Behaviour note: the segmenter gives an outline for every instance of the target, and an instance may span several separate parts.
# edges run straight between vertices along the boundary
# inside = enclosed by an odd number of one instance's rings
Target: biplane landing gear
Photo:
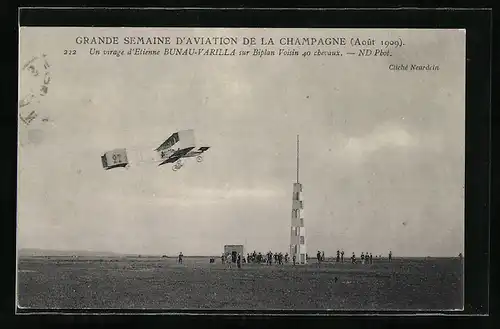
[[[203,156],[199,155],[196,157],[197,162],[202,162],[203,160]]]
[[[182,161],[180,160],[179,160],[173,165],[172,170],[175,171],[179,170],[183,165]]]

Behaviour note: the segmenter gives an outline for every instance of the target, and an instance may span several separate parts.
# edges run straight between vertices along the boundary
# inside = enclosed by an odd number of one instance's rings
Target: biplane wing
[[[189,147],[179,150],[178,150],[175,152],[169,157],[164,161],[159,164],[159,166],[160,166],[167,163],[173,163],[183,157],[195,147]]]
[[[207,146],[203,147],[200,147],[199,150],[200,152],[204,152],[208,150],[210,147],[205,147]]]

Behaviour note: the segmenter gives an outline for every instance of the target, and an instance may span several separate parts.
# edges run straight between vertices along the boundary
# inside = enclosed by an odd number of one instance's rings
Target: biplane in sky
[[[174,163],[172,169],[175,171],[179,170],[184,164],[183,159],[195,157],[198,163],[203,161],[203,153],[207,151],[210,147],[206,146],[197,147],[195,141],[193,129],[188,130],[185,130],[174,133],[164,142],[159,147],[154,150],[159,153],[161,160],[160,166],[169,163]]]

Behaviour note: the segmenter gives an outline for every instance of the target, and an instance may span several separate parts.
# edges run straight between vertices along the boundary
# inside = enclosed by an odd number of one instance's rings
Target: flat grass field
[[[461,309],[463,292],[462,264],[459,258],[436,258],[377,260],[371,265],[339,263],[327,260],[318,267],[315,259],[304,265],[286,265],[244,264],[239,270],[235,265],[231,269],[217,258],[215,264],[209,264],[209,257],[185,257],[183,264],[177,264],[177,258],[143,257],[139,258],[85,257],[20,257],[18,263],[18,307],[23,308],[50,309],[112,308],[123,309],[166,309],[289,310],[323,309],[336,310],[438,310]]]

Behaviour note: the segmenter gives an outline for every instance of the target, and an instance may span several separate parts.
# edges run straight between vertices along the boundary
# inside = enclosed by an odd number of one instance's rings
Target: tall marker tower
[[[307,264],[306,252],[305,229],[304,225],[303,210],[302,185],[299,181],[299,137],[297,134],[297,172],[296,183],[293,184],[292,211],[291,221],[290,244],[290,253],[291,257],[295,256],[296,262],[300,264]]]

